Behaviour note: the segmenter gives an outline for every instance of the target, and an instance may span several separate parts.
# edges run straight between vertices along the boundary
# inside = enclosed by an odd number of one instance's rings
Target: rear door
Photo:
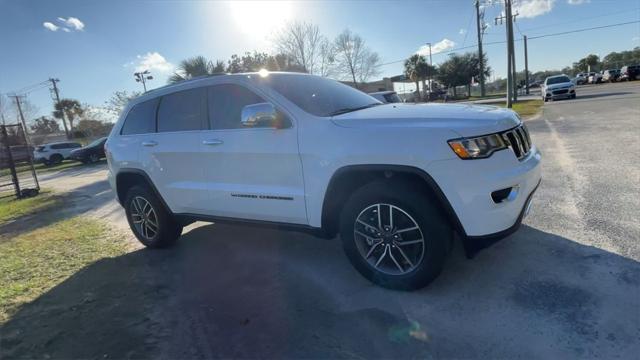
[[[229,83],[210,86],[207,91],[210,129],[202,133],[202,142],[205,178],[209,191],[209,199],[208,214],[217,216],[290,223],[307,224],[301,160],[299,156],[297,132],[291,117],[280,108],[277,113],[283,125],[277,129],[268,125],[246,128],[241,123],[241,113],[244,106],[258,103],[271,102],[278,110],[278,105],[270,101],[265,97],[243,85]]]
[[[199,213],[206,204],[207,192],[203,184],[204,176],[204,168],[200,151],[200,133],[206,121],[206,88],[195,88],[175,92],[162,96],[159,101],[156,119],[156,132],[145,136],[141,140],[141,146],[140,157],[143,168],[149,176],[167,204],[174,213]]]

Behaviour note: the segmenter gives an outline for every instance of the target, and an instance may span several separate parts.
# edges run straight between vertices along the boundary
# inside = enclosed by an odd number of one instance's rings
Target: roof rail
[[[163,89],[177,85],[189,82],[203,79],[211,77],[224,75],[228,75],[231,73],[220,72],[216,72],[218,73],[213,73],[211,74],[193,77],[188,79],[182,80],[178,82],[169,84],[163,86],[148,90],[144,93],[151,93],[151,92]]]

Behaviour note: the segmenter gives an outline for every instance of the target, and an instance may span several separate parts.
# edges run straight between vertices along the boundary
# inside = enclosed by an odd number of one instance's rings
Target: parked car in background
[[[379,91],[381,92],[377,92],[369,93],[369,94],[378,100],[384,103],[398,103],[402,102],[398,95],[395,91]]]
[[[619,80],[621,81],[625,81],[636,80],[640,79],[640,65],[633,65],[629,66],[623,66],[620,70],[620,75]]]
[[[605,82],[617,82],[620,75],[620,70],[618,69],[608,69],[603,72],[602,81]]]
[[[417,106],[408,104],[382,105],[378,100],[345,84],[319,76],[295,73],[248,73],[197,78],[150,91],[130,101],[110,134],[105,147],[109,170],[108,178],[136,237],[149,248],[168,247],[180,237],[183,227],[197,220],[221,222],[238,221],[303,229],[331,238],[339,234],[348,259],[364,277],[382,286],[399,289],[419,289],[434,280],[443,268],[455,233],[473,248],[487,239],[505,237],[517,229],[528,212],[533,194],[541,181],[541,156],[520,117],[512,110],[466,104]]]
[[[603,76],[601,72],[593,72],[589,73],[589,81],[587,81],[591,84],[596,84],[602,82],[602,76]]]
[[[104,145],[108,137],[104,137],[96,140],[84,147],[72,150],[70,154],[70,159],[80,161],[84,163],[94,163],[99,161],[100,159],[105,158]]]
[[[552,76],[546,78],[544,83],[542,87],[542,97],[545,102],[549,100],[553,100],[561,98],[576,98],[575,85],[568,76],[564,75],[558,75]]]
[[[56,164],[61,162],[65,159],[69,158],[72,150],[82,147],[82,145],[78,143],[74,142],[57,142],[55,143],[44,144],[36,147],[33,154],[34,160],[36,162],[42,162],[47,165]]]
[[[576,75],[575,82],[577,85],[581,85],[587,83],[588,81],[588,73],[579,73]]]

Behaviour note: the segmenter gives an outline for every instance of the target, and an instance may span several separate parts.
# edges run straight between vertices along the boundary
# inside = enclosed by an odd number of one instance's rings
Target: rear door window
[[[135,105],[129,112],[126,118],[121,131],[121,135],[127,135],[151,133],[155,132],[156,128],[155,122],[158,98],[150,100]]]
[[[158,113],[158,123],[157,128],[158,132],[190,131],[203,129],[206,117],[206,88],[196,88],[177,92],[163,96],[160,102]]]

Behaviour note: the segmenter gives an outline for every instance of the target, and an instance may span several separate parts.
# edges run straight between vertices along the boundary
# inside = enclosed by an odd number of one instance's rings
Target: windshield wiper
[[[332,112],[327,116],[334,116],[347,113],[356,111],[376,106],[381,105],[383,104],[379,103],[373,103],[368,105],[352,108],[346,108],[340,109]]]

